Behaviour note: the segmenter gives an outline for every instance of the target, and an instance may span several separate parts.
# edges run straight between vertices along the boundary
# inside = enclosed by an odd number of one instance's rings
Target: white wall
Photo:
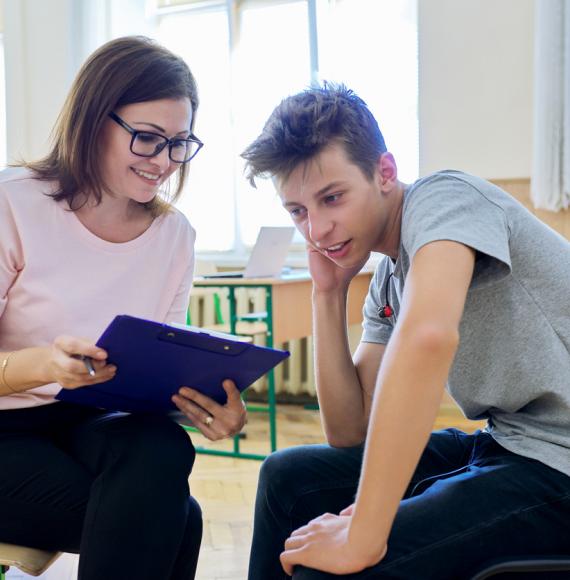
[[[72,50],[69,41],[69,30],[72,30],[70,0],[6,0],[4,5],[6,82],[7,129],[8,160],[12,161],[21,155],[34,156],[44,150],[46,141],[64,98],[71,73]]]
[[[531,173],[532,127],[534,0],[418,0],[419,38],[419,81],[420,175],[442,168],[460,169],[489,178],[508,178],[529,177]]]
[[[5,55],[6,69],[7,145],[8,163],[22,158],[33,159],[46,153],[50,134],[74,77],[87,56],[105,40],[126,34],[144,34],[147,30],[147,0],[4,0]]]

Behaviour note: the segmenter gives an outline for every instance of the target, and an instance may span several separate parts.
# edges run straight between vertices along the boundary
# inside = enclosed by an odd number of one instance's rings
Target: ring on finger
[[[211,426],[214,421],[214,417],[210,415],[209,415],[205,418],[204,422],[208,427]]]

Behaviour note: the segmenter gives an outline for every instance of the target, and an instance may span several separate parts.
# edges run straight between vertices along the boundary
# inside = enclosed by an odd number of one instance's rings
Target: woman
[[[54,401],[59,390],[80,388],[109,380],[117,371],[94,341],[116,314],[127,314],[160,321],[184,321],[193,272],[195,232],[184,216],[159,195],[175,173],[178,178],[172,201],[181,193],[190,161],[203,145],[192,133],[198,101],[194,78],[183,60],[145,37],[128,37],[111,41],[96,51],[79,72],[57,123],[53,148],[44,159],[0,172],[0,454],[3,472],[0,481],[0,541],[46,549],[80,553],[79,579],[189,579],[194,577],[201,537],[201,514],[197,503],[189,496],[188,479],[195,455],[190,439],[179,425],[162,416],[121,414]],[[185,386],[172,398],[178,408],[211,440],[237,433],[245,422],[245,411],[234,383],[225,380],[228,403],[223,407]],[[95,373],[92,377],[81,357],[91,357]]]

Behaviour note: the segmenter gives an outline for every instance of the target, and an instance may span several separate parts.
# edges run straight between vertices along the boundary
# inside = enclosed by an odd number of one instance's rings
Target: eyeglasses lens
[[[167,139],[157,134],[152,133],[138,132],[132,144],[132,152],[141,156],[152,157],[158,154],[168,143]],[[183,163],[194,156],[198,149],[198,145],[196,142],[184,139],[171,140],[170,157],[172,161]]]

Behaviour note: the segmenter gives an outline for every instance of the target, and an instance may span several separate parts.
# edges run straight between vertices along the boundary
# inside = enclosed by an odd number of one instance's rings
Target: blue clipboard
[[[178,410],[170,398],[182,386],[188,386],[197,390],[222,404],[226,403],[226,394],[221,385],[224,379],[232,379],[241,392],[259,378],[289,356],[289,352],[223,338],[204,332],[198,332],[126,315],[119,315],[111,322],[96,344],[106,350],[109,362],[117,366],[116,376],[107,382],[70,390],[63,388],[55,398],[59,400],[103,408],[109,410],[133,412],[137,411],[156,412]]]

